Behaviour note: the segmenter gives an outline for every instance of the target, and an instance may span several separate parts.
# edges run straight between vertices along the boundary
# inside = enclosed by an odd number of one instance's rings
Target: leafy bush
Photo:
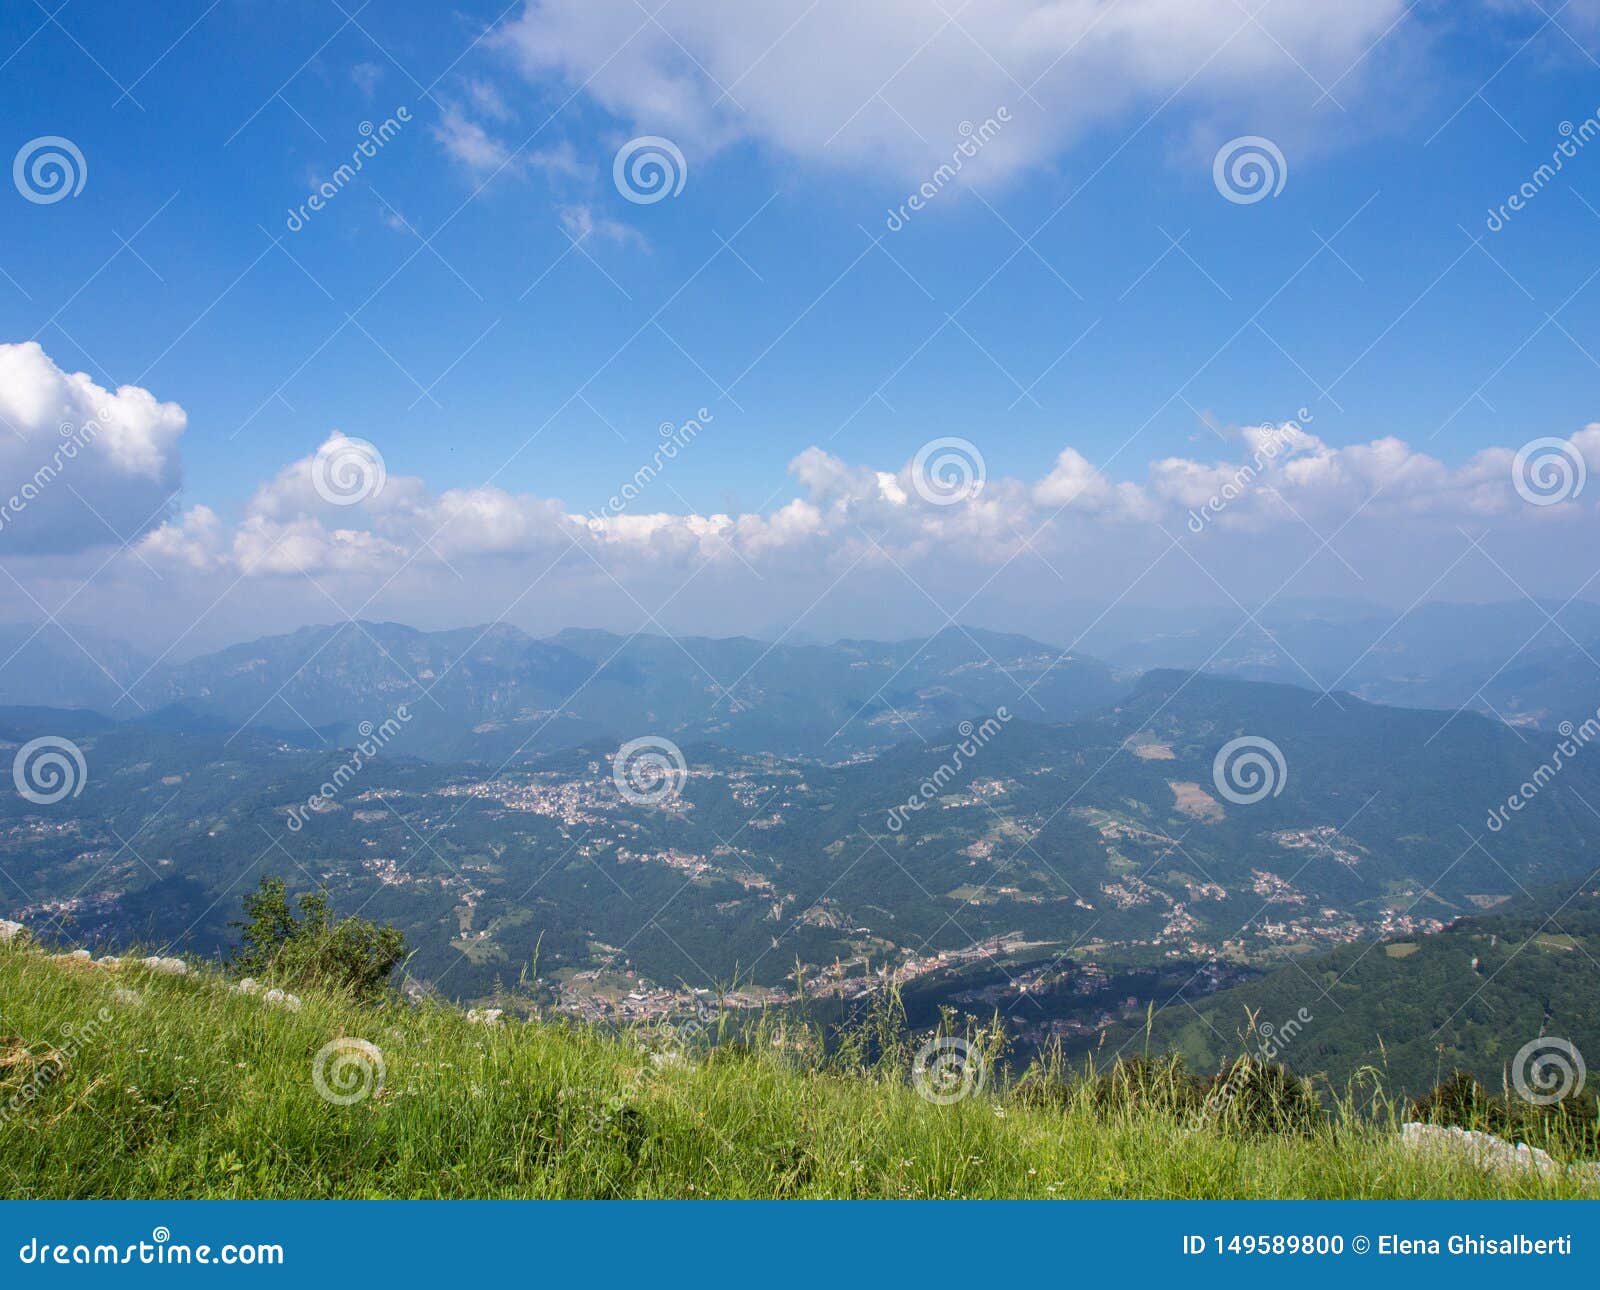
[[[1281,1066],[1246,1054],[1215,1076],[1205,1088],[1205,1104],[1225,1127],[1239,1132],[1297,1136],[1309,1134],[1323,1122],[1327,1113],[1309,1081]]]
[[[290,985],[323,987],[347,991],[358,1001],[369,1002],[380,996],[394,967],[405,957],[404,935],[397,929],[352,916],[335,921],[325,890],[300,895],[298,917],[291,907],[284,880],[267,876],[256,891],[244,896],[243,905],[247,921],[231,924],[243,929],[244,945],[232,961],[237,971]]]

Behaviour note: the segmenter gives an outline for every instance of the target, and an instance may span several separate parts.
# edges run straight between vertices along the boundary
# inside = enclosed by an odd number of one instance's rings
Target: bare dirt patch
[[[1225,816],[1224,808],[1195,782],[1168,781],[1174,796],[1174,807],[1178,812],[1205,823],[1219,823]]]

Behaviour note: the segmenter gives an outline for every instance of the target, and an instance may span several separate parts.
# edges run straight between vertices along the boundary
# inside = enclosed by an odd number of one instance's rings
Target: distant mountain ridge
[[[396,623],[358,622],[310,628],[232,646],[179,664],[145,661],[132,651],[53,626],[33,635],[11,628],[10,662],[0,669],[0,704],[82,708],[125,719],[171,708],[236,726],[307,732],[330,744],[352,743],[365,722],[376,726],[404,706],[409,720],[393,750],[437,760],[503,760],[598,740],[656,733],[743,749],[843,759],[990,714],[1001,705],[1040,721],[1068,720],[1113,701],[1126,690],[1105,664],[1021,637],[954,627],[924,641],[844,641],[830,646],[769,644],[747,638],[624,636],[597,630],[567,630],[542,640],[505,624],[428,633]]]
[[[1481,605],[1427,603],[1401,614],[1361,605],[1281,604],[1262,611],[1251,624],[1226,611],[1108,611],[1083,636],[1088,653],[981,628],[948,627],[931,637],[884,641],[844,638],[830,644],[639,634],[572,628],[541,638],[504,623],[427,632],[394,622],[362,621],[310,627],[229,646],[183,662],[149,658],[105,633],[73,626],[0,626],[0,704],[78,708],[126,719],[177,705],[189,716],[309,736],[315,743],[351,743],[365,722],[379,724],[404,703],[411,715],[399,750],[436,760],[496,761],[650,731],[739,749],[840,760],[935,734],[1007,704],[1015,716],[1046,723],[1072,720],[1122,699],[1138,674],[1171,667],[1248,680],[1347,691],[1367,701],[1415,709],[1471,709],[1511,724],[1550,729],[1600,709],[1600,604],[1522,601]]]
[[[1407,707],[1442,709],[1471,708],[1513,723],[1554,728],[1561,720],[1579,720],[1600,705],[1600,605],[1587,601],[1522,600],[1483,604],[1427,603],[1399,612],[1364,606],[1282,603],[1259,612],[1254,622],[1241,622],[1237,610],[1171,614],[1159,619],[1141,613],[1108,620],[1085,635],[1085,647],[1127,669],[1171,667],[1203,670],[1244,679],[1347,690],[1369,701]]]

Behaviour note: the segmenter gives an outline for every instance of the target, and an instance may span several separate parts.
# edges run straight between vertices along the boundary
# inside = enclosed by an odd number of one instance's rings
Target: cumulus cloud
[[[586,516],[561,499],[485,485],[437,489],[423,479],[378,468],[344,478],[329,464],[372,449],[339,431],[259,483],[235,515],[196,501],[177,515],[165,509],[179,483],[178,441],[187,421],[183,409],[134,386],[107,391],[83,373],[64,373],[37,344],[0,345],[0,462],[17,492],[0,503],[0,553],[101,562],[92,549],[129,538],[139,563],[189,581],[215,577],[263,586],[325,575],[379,588],[428,578],[446,569],[472,586],[560,567],[570,585],[644,579],[671,587],[707,567],[795,586],[800,578],[856,571],[896,578],[910,570],[972,570],[975,582],[1025,555],[1099,574],[1179,538],[1203,556],[1208,542],[1258,543],[1261,534],[1368,533],[1385,548],[1441,539],[1459,543],[1460,529],[1485,527],[1540,543],[1557,526],[1594,525],[1596,490],[1576,488],[1579,477],[1600,478],[1600,422],[1543,442],[1546,455],[1563,468],[1540,479],[1512,447],[1488,447],[1453,465],[1392,436],[1335,446],[1296,422],[1237,428],[1227,449],[1210,458],[1170,456],[1116,474],[1068,443],[1041,478],[1024,480],[983,472],[980,447],[948,439],[971,461],[979,484],[952,501],[926,450],[899,464],[850,462],[817,446],[789,462],[792,495],[757,513],[693,513],[666,505],[676,497],[653,481],[663,462],[642,463],[620,503]]]
[[[1214,454],[1098,463],[1085,446],[1063,445],[1035,479],[987,471],[980,488],[951,503],[923,478],[925,452],[902,461],[858,462],[812,446],[789,462],[790,491],[759,511],[691,512],[646,468],[616,488],[625,503],[583,513],[583,503],[488,485],[444,487],[389,469],[380,487],[337,493],[318,461],[360,445],[336,431],[263,480],[234,511],[197,498],[151,525],[132,551],[109,563],[93,546],[99,522],[49,514],[44,493],[0,527],[0,542],[42,521],[27,547],[10,546],[5,567],[26,586],[55,587],[94,575],[75,600],[75,612],[125,623],[155,594],[182,626],[244,635],[326,617],[331,606],[433,624],[468,621],[514,607],[549,626],[636,621],[640,605],[669,606],[686,631],[763,631],[800,609],[844,630],[894,634],[912,616],[983,599],[978,613],[1044,633],[1069,602],[1109,601],[1137,585],[1139,599],[1168,604],[1261,595],[1290,582],[1318,551],[1319,534],[1337,536],[1337,554],[1325,554],[1316,585],[1407,603],[1460,565],[1459,597],[1472,598],[1486,575],[1503,594],[1505,574],[1481,560],[1460,564],[1471,535],[1492,534],[1500,562],[1538,594],[1570,594],[1593,570],[1582,554],[1600,540],[1600,422],[1542,442],[1568,468],[1535,480],[1510,445],[1448,463],[1390,435],[1338,446],[1296,424],[1234,428]],[[139,390],[99,391],[87,377],[62,374],[40,352],[0,348],[0,412],[33,443],[71,406],[73,417],[106,407],[108,430],[49,487],[72,480],[108,514],[144,516],[177,474],[174,446],[183,412]],[[1536,505],[1529,494],[1583,473],[1589,482]],[[0,451],[15,457],[23,442],[0,426]],[[71,542],[41,543],[45,520]]]
[[[29,554],[70,553],[135,539],[159,522],[181,481],[177,444],[186,426],[186,412],[176,403],[160,401],[146,389],[128,385],[109,392],[83,372],[67,373],[57,366],[36,341],[0,345],[0,478],[6,482],[7,495],[0,498],[0,551]]]
[[[960,137],[961,122],[979,123],[1009,105],[1012,119],[973,166],[997,174],[1046,160],[1087,130],[1182,93],[1209,110],[1270,110],[1275,123],[1317,96],[1309,78],[1351,86],[1405,39],[1405,0],[1278,0],[1253,20],[1244,6],[1190,0],[992,0],[980,6],[932,5],[923,0],[777,0],[732,6],[721,0],[676,0],[657,22],[632,6],[596,4],[589,0],[530,0],[521,15],[498,31],[496,42],[536,82],[559,76],[642,133],[663,134],[706,151],[748,138],[809,162],[887,166],[918,177]]]
[[[1071,446],[1062,449],[1047,475],[1033,482],[993,477],[956,505],[933,501],[914,460],[893,471],[850,463],[818,447],[807,448],[788,467],[798,494],[762,513],[703,514],[651,509],[648,478],[625,509],[581,516],[560,500],[485,486],[432,491],[420,477],[388,474],[382,488],[346,506],[331,502],[316,485],[316,451],[290,463],[256,489],[231,529],[206,506],[197,506],[148,535],[139,549],[145,559],[187,569],[225,569],[254,577],[325,573],[387,578],[410,566],[470,570],[482,562],[547,564],[570,557],[596,575],[718,564],[777,570],[914,564],[930,559],[982,567],[1004,564],[1024,551],[1088,554],[1119,549],[1131,534],[1261,532],[1282,525],[1301,533],[1305,521],[1337,527],[1354,516],[1397,533],[1442,532],[1492,519],[1514,527],[1596,514],[1582,492],[1551,507],[1531,505],[1514,480],[1514,450],[1492,447],[1453,467],[1390,436],[1336,448],[1294,422],[1236,431],[1238,454],[1228,461],[1170,457],[1150,462],[1142,479],[1116,479]],[[1569,458],[1600,474],[1600,423],[1559,442]],[[327,454],[348,442],[336,430],[319,450]]]
[[[1087,512],[1122,519],[1155,519],[1159,513],[1144,489],[1131,482],[1113,483],[1078,451],[1069,447],[1061,451],[1051,472],[1034,487],[1033,496],[1039,505],[1054,508],[1077,507]]]

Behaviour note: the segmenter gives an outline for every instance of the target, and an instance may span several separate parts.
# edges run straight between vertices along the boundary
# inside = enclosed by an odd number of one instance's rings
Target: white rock
[[[246,977],[229,987],[234,992],[249,995],[260,993],[262,988],[259,982],[254,977]]]
[[[85,949],[77,949],[54,957],[64,961],[90,962],[92,958],[91,953]]]
[[[1514,1172],[1532,1170],[1544,1176],[1561,1176],[1571,1172],[1594,1183],[1600,1183],[1600,1163],[1582,1163],[1566,1166],[1556,1161],[1544,1150],[1521,1143],[1513,1144],[1492,1134],[1450,1126],[1442,1126],[1411,1122],[1401,1126],[1401,1143],[1413,1150],[1448,1151],[1468,1160],[1478,1168],[1491,1172]]]
[[[502,1024],[503,1009],[494,1008],[481,1010],[472,1009],[467,1012],[466,1018],[469,1023],[493,1026],[497,1026]]]
[[[120,965],[120,960],[112,956],[104,956],[95,961],[97,966],[110,970],[116,970]]]
[[[184,960],[174,957],[148,956],[142,960],[143,964],[152,971],[162,974],[180,976],[188,974],[188,967]]]
[[[23,924],[10,920],[0,919],[0,943],[7,943],[20,939],[25,939],[27,935],[27,930]]]
[[[113,1001],[121,1006],[138,1007],[144,1003],[144,997],[136,991],[124,988],[119,988],[113,991]]]
[[[266,990],[262,997],[265,1003],[276,1006],[280,1006],[290,1011],[298,1011],[302,1005],[302,1000],[297,996],[276,988]]]

